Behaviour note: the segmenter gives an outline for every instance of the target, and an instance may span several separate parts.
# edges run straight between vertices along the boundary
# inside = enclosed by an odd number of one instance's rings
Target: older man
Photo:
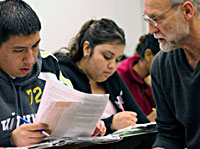
[[[153,34],[159,40],[161,51],[155,58],[152,64],[151,72],[153,93],[155,98],[157,110],[158,137],[153,147],[158,148],[181,149],[186,147],[191,148],[200,148],[200,105],[200,66],[199,62],[200,58],[200,0],[144,0],[144,20],[149,23],[149,32]]]

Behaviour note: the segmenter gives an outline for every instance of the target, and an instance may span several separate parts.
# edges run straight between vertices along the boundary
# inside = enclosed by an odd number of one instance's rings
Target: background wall
[[[48,51],[54,53],[60,48],[68,45],[69,42],[75,35],[83,24],[86,21],[92,18],[96,18],[99,19],[103,17],[109,18],[115,21],[120,27],[124,29],[126,35],[127,45],[126,43],[125,54],[128,56],[132,56],[134,51],[140,35],[147,33],[147,28],[144,22],[141,17],[143,13],[143,0],[24,0],[29,4],[30,4],[37,13],[40,19],[42,24],[41,37],[41,41],[40,48]]]

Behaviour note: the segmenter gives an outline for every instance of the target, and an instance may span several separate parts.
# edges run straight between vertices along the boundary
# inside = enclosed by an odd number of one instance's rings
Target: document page
[[[109,96],[108,94],[89,94],[85,93],[72,89],[61,83],[57,81],[49,79],[46,83],[42,97],[36,117],[35,123],[44,123],[48,124],[51,131],[51,137],[78,137],[85,136],[83,137],[91,136],[95,129],[97,124],[105,109]]]
[[[112,133],[114,134],[111,135],[115,135],[123,137],[133,136],[146,134],[151,133],[157,132],[156,126],[156,122],[149,122],[151,123],[137,124],[133,127],[134,126],[125,127],[127,128],[120,129]]]

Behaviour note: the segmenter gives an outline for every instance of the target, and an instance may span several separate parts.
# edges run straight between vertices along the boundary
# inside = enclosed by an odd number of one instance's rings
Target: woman
[[[106,107],[105,111],[102,117],[105,123],[107,131],[106,132],[107,134],[112,132],[126,127],[132,125],[133,127],[136,123],[145,123],[149,122],[149,121],[137,105],[134,100],[131,94],[123,81],[116,71],[119,64],[120,64],[123,54],[125,46],[125,36],[123,30],[117,26],[117,24],[111,20],[103,18],[99,20],[90,20],[85,23],[80,30],[69,46],[69,53],[64,56],[58,56],[60,66],[63,73],[66,76],[70,79],[75,89],[83,92],[95,94],[110,94],[108,103]],[[123,98],[122,104],[125,111],[123,111],[118,102],[119,96]]]
[[[138,56],[134,56],[130,57],[122,62],[118,68],[118,72],[130,90],[134,98],[139,106],[147,116],[148,119],[153,122],[154,121],[156,116],[155,105],[152,93],[150,75],[150,70],[152,61],[156,53],[157,54],[160,50],[158,40],[154,38],[152,34],[146,34],[148,35],[141,36],[140,39],[140,48],[136,48],[139,50],[137,50]]]

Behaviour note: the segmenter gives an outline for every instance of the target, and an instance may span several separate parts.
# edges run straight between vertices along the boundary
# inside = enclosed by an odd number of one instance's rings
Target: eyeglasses
[[[158,24],[156,21],[156,18],[162,15],[171,9],[172,9],[177,6],[184,4],[182,3],[174,3],[172,6],[166,9],[162,12],[156,16],[152,18],[151,18],[145,14],[142,16],[145,22],[149,23],[149,22],[153,24],[155,28],[156,27],[158,26]]]

